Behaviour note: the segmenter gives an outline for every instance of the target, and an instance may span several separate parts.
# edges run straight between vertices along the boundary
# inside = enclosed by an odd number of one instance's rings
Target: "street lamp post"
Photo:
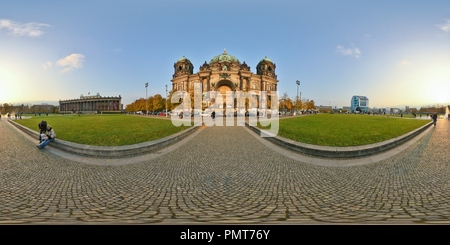
[[[146,99],[145,97],[146,103],[146,115],[148,115],[148,102],[147,91],[148,83],[149,82],[145,83],[146,93]]]
[[[297,87],[297,103],[296,101],[297,107],[297,113],[298,111],[298,91],[300,83],[300,81],[298,80],[296,81]]]
[[[302,99],[302,92],[300,92],[299,94],[299,98],[300,104],[302,102],[301,97]],[[303,110],[303,107],[302,108]]]
[[[166,89],[166,102],[165,100],[166,104],[165,102],[166,109],[166,113],[165,114],[167,118],[167,106],[168,92],[168,87],[169,86],[165,85]]]

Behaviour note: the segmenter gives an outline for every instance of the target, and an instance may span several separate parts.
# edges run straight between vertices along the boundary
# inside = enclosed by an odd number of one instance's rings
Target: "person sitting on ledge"
[[[47,130],[42,136],[43,141],[40,143],[36,145],[39,149],[42,149],[46,147],[49,143],[54,141],[56,137],[56,134],[52,127],[49,125],[47,125]]]

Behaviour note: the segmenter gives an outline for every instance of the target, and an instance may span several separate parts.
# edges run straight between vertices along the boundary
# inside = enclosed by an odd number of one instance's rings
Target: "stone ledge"
[[[313,145],[295,141],[280,136],[268,137],[262,137],[267,140],[282,147],[311,156],[319,157],[343,159],[347,158],[347,159],[364,157],[380,153],[389,150],[406,142],[419,134],[432,125],[432,122],[431,122],[419,128],[398,137],[381,142],[367,145],[347,147],[334,147]],[[250,126],[247,122],[246,125],[254,132],[260,135],[264,135],[269,136],[264,131],[254,126]]]
[[[177,142],[194,132],[201,125],[194,125],[194,126],[170,136],[160,139],[131,145],[121,146],[94,146],[75,143],[56,138],[54,142],[51,143],[51,146],[57,149],[75,154],[99,158],[123,158],[155,152],[162,148]],[[12,125],[29,135],[37,140],[39,136],[38,132],[32,130],[17,123],[12,120],[8,120]]]

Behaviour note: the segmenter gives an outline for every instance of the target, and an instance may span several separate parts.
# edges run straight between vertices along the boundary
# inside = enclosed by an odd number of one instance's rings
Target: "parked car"
[[[210,113],[203,111],[203,113],[202,111],[200,115],[203,117],[210,117],[211,116]]]

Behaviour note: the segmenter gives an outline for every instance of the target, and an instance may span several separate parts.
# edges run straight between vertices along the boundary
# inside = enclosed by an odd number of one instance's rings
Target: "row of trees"
[[[287,93],[284,93],[279,99],[279,109],[285,111],[306,110],[316,110],[316,106],[314,100],[304,99],[305,100],[298,99],[294,100],[289,97]]]
[[[154,96],[150,96],[146,101],[143,97],[126,106],[126,111],[129,112],[146,111],[147,105],[149,111],[165,111],[166,107],[166,98],[163,98],[159,93]],[[292,112],[296,110],[316,110],[317,108],[314,100],[304,99],[298,99],[298,100],[290,98],[286,92],[279,99],[279,110],[281,111]],[[445,114],[447,106],[450,110],[450,105],[446,106],[442,105],[430,105],[422,107],[418,110],[413,111],[413,113],[432,113]],[[170,93],[167,103],[167,110],[170,111],[180,104],[178,103],[171,103],[171,95]],[[191,103],[191,108],[193,108],[194,99],[194,95],[190,93]],[[267,101],[268,108],[270,108],[270,100]],[[345,113],[347,110],[341,110],[340,113]],[[246,107],[248,106],[248,102],[246,100]],[[378,113],[382,113],[380,108],[380,112]]]
[[[166,105],[169,112],[181,103],[171,103],[172,91],[167,99],[158,94],[148,97],[147,100],[144,98],[140,98],[136,100],[130,104],[126,105],[126,111],[130,113],[140,111],[145,112],[146,110],[151,111],[166,111]],[[279,98],[279,110],[285,111],[306,110],[315,110],[316,106],[314,100],[305,99],[303,100],[294,100],[290,98],[287,93],[284,93],[282,97]],[[194,94],[190,92],[191,106],[192,109],[194,105],[194,100],[201,99],[203,98],[194,98]],[[269,97],[267,104],[269,110],[270,108],[271,102]],[[245,100],[245,106],[248,107],[248,99]]]
[[[445,106],[443,105],[431,105],[423,107],[422,107],[415,113],[430,113],[445,114],[446,112],[446,108],[449,108],[450,110],[450,105]]]
[[[126,109],[124,109],[128,112],[136,112],[140,111],[145,112],[148,108],[148,111],[165,111],[166,107],[166,98],[163,98],[160,94],[156,94],[156,95],[148,97],[147,100],[143,98],[140,98],[136,100],[130,104],[126,105]],[[168,104],[167,102],[168,109],[166,109],[171,111],[172,107],[169,102]]]
[[[38,104],[32,105],[26,104],[22,104],[2,103],[4,104],[0,104],[0,113],[3,114],[12,113],[10,114],[19,113],[33,114],[42,113],[59,113],[59,106],[50,105],[46,104]]]

